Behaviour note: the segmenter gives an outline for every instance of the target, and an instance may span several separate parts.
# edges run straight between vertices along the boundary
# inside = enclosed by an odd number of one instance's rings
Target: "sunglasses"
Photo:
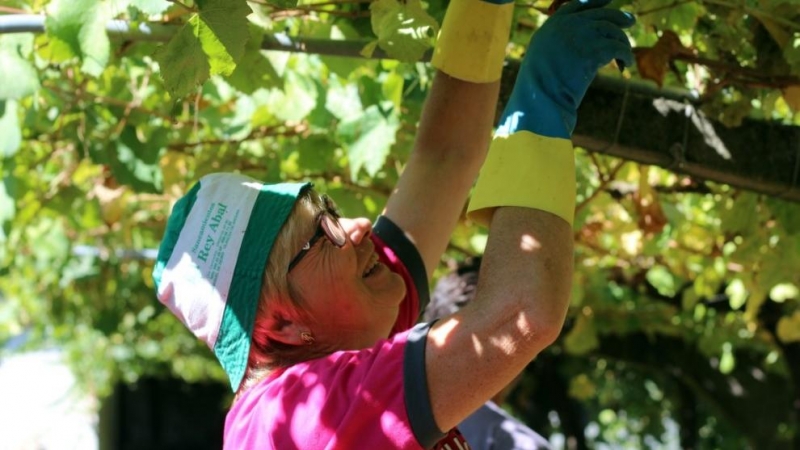
[[[346,232],[339,221],[340,214],[336,207],[328,196],[322,194],[321,199],[325,208],[315,217],[316,225],[316,231],[314,235],[302,248],[289,264],[287,273],[291,272],[292,270],[313,247],[320,238],[325,237],[334,245],[338,248],[342,248],[346,244],[347,240]]]

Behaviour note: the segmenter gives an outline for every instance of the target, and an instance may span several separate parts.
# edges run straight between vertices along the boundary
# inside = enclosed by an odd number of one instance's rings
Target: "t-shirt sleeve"
[[[391,334],[395,334],[406,330],[415,325],[421,313],[429,302],[429,288],[426,270],[422,259],[415,245],[409,240],[404,231],[388,218],[384,216],[380,216],[373,226],[373,232],[371,236],[380,259],[389,269],[402,276],[405,282],[407,289],[406,297],[401,305],[400,311]]]

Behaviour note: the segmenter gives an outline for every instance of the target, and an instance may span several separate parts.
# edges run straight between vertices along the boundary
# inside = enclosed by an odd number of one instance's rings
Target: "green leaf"
[[[579,314],[573,327],[566,336],[564,342],[565,348],[570,354],[579,355],[583,355],[596,348],[599,344],[595,324],[593,318],[581,313]]]
[[[161,152],[161,148],[157,143],[158,138],[151,138],[151,142],[140,142],[134,127],[128,126],[122,132],[119,139],[109,145],[108,150],[110,159],[109,164],[116,179],[122,184],[130,185],[139,192],[157,193],[161,191],[162,183],[162,174],[158,162]]]
[[[365,45],[359,53],[359,54],[365,58],[371,58],[375,51],[379,43],[376,39],[375,41],[371,41]]]
[[[695,2],[683,2],[665,7],[663,0],[640,0],[637,4],[638,11],[647,11],[647,14],[642,14],[637,16],[637,20],[642,26],[649,27],[656,29],[662,29],[666,28],[678,31],[685,30],[691,30],[696,26],[698,18],[703,16],[707,10],[702,5]]]
[[[729,297],[729,303],[732,309],[737,310],[742,307],[745,303],[747,299],[748,293],[746,288],[743,282],[739,279],[735,279],[726,287],[725,292]]]
[[[337,118],[341,120],[346,120],[351,117],[360,116],[363,112],[362,102],[359,96],[359,88],[354,84],[348,84],[342,85],[333,78],[327,92],[327,96],[325,104],[326,109],[332,113]]]
[[[55,51],[62,50],[68,51],[70,55],[79,57],[82,62],[81,71],[95,77],[100,75],[108,63],[110,54],[110,43],[106,31],[106,23],[107,17],[103,14],[100,0],[55,0],[51,5],[51,10],[45,22],[47,34],[53,41]]]
[[[771,299],[777,302],[781,303],[786,301],[790,299],[799,298],[800,296],[800,290],[796,285],[789,283],[782,283],[774,286],[770,291],[769,295]]]
[[[272,94],[271,105],[273,114],[281,120],[294,121],[302,120],[317,106],[317,90],[314,82],[309,76],[305,75],[298,70],[292,70],[286,72],[283,91],[273,90]]]
[[[725,342],[723,345],[723,350],[720,359],[719,364],[719,368],[720,372],[724,374],[728,374],[732,372],[735,367],[735,356],[733,352],[733,345],[729,342]]]
[[[168,9],[171,5],[169,1],[165,0],[131,0],[131,6],[135,7],[144,13],[148,15],[157,15],[161,14]]]
[[[758,195],[750,192],[741,192],[733,201],[729,201],[727,206],[720,214],[720,218],[723,230],[738,234],[748,234],[753,232],[758,226],[757,215],[758,199]]]
[[[0,100],[19,99],[33,94],[39,87],[38,75],[32,64],[23,57],[23,45],[18,41],[8,39],[4,36],[0,38],[0,80],[4,80],[0,84]]]
[[[306,138],[300,139],[298,146],[299,157],[297,162],[301,168],[311,172],[319,173],[323,173],[335,166],[334,161],[336,146],[327,135],[313,135]]]
[[[800,230],[800,205],[777,199],[771,198],[766,201],[777,220],[787,232],[796,233]]]
[[[800,311],[796,311],[790,316],[785,316],[780,319],[777,325],[777,335],[782,342],[786,344],[797,342],[800,342]]]
[[[20,148],[22,141],[22,136],[19,122],[17,114],[16,101],[11,100],[0,101],[0,137],[0,156],[5,158],[13,156]]]
[[[16,210],[16,203],[12,192],[6,185],[10,183],[7,176],[0,184],[0,243],[4,242],[6,237],[7,229],[6,225],[14,218]],[[2,255],[2,247],[0,247],[0,255]]]
[[[210,75],[210,67],[208,59],[194,33],[193,28],[188,25],[180,30],[165,46],[159,48],[154,56],[161,68],[161,74],[164,79],[165,84],[171,96],[175,98],[183,97],[191,92],[198,86],[207,80]]]
[[[403,2],[396,0],[378,0],[370,4],[372,28],[377,37],[378,45],[391,57],[406,62],[414,62],[420,60],[426,50],[432,47],[434,38],[438,32],[438,23],[425,11],[420,0],[408,0]],[[367,47],[361,52],[371,52]]]
[[[674,297],[677,293],[677,289],[678,287],[675,278],[672,273],[670,273],[668,269],[663,266],[658,265],[651,268],[646,275],[647,280],[657,289],[660,294],[669,297]]]
[[[581,401],[585,401],[595,397],[596,396],[597,388],[596,384],[585,374],[579,374],[570,380],[568,391],[569,396]]]
[[[382,79],[382,91],[385,98],[393,103],[395,108],[400,108],[402,103],[404,84],[405,81],[402,76],[394,72],[387,72]]]
[[[270,60],[262,53],[261,44],[263,37],[263,31],[257,26],[249,24],[250,37],[245,47],[245,53],[237,65],[235,70],[226,79],[231,86],[244,93],[251,94],[260,88],[281,87],[281,79],[275,70]]]
[[[160,47],[154,56],[161,68],[161,74],[172,97],[181,97],[186,95],[213,75],[231,75],[244,54],[246,44],[250,36],[247,18],[251,11],[244,0],[198,0],[199,12],[191,17],[186,25],[165,45]]]
[[[395,116],[384,117],[377,106],[373,105],[365,110],[363,115],[340,123],[337,129],[337,136],[346,148],[350,164],[350,175],[352,179],[356,179],[359,171],[364,168],[369,176],[374,177],[383,165],[395,140],[395,136],[399,127],[399,122]]]
[[[246,44],[250,37],[250,28],[246,17],[252,12],[245,0],[197,0],[200,12],[195,23],[198,28],[199,38],[205,52],[209,57],[212,75],[221,74],[228,75],[235,69],[236,63],[244,54]]]

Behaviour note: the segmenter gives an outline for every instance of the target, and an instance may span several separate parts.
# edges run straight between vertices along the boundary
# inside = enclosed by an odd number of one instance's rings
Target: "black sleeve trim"
[[[404,351],[404,380],[405,404],[411,429],[419,444],[424,448],[431,448],[440,440],[445,437],[445,433],[441,432],[435,422],[432,411],[428,389],[425,361],[425,351],[428,333],[432,323],[420,323],[412,328],[408,335],[406,347]]]
[[[373,227],[373,232],[387,245],[391,248],[404,264],[410,275],[417,291],[420,305],[420,309],[418,315],[422,313],[430,301],[429,285],[426,270],[422,259],[415,245],[409,240],[404,231],[386,216],[380,216],[375,223]]]

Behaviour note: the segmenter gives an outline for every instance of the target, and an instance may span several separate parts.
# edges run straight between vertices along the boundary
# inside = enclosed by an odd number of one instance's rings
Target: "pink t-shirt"
[[[427,278],[422,261],[416,249],[397,226],[382,216],[376,223],[371,236],[382,262],[405,279],[407,294],[391,336],[368,349],[337,352],[322,358],[304,362],[276,372],[241,396],[228,413],[225,425],[225,449],[323,450],[344,449],[425,449],[464,450],[470,448],[456,429],[445,435],[440,432],[434,422],[427,390],[424,360],[428,324],[414,325],[428,297]]]

